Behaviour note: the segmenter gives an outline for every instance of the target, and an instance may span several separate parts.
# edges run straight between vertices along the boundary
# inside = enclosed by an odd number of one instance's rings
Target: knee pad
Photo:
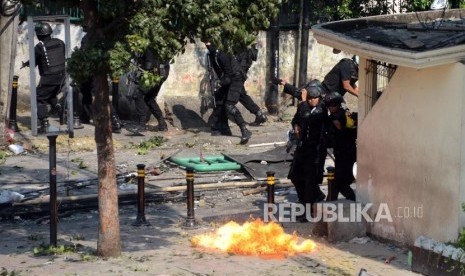
[[[232,115],[233,116],[239,113],[239,111],[235,105],[230,104],[226,104],[225,106],[227,113]]]

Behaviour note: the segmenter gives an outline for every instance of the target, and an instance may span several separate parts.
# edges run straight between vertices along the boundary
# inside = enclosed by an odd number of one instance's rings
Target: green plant
[[[84,169],[88,168],[88,165],[83,162],[85,161],[80,158],[75,158],[71,160],[73,163],[77,163],[78,164],[78,168],[80,169]]]
[[[6,160],[6,159],[9,155],[6,151],[0,150],[0,164],[4,164]]]
[[[464,250],[465,250],[465,227],[463,227],[459,235],[459,237],[457,242],[457,246]],[[462,203],[462,209],[465,213],[465,203]]]
[[[57,247],[52,246],[50,245],[48,246],[43,243],[33,249],[34,256],[43,256],[58,255],[66,253],[73,253],[76,251],[76,247],[70,246],[61,245]]]
[[[150,150],[157,147],[160,147],[166,140],[164,137],[160,136],[153,136],[155,137],[151,137],[149,140],[140,142],[137,148],[137,154],[140,155],[146,155],[148,152]]]

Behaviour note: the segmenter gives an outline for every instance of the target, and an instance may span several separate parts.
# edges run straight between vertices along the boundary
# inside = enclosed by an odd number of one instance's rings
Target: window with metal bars
[[[366,92],[365,97],[365,109],[367,114],[370,111],[377,101],[382,95],[390,80],[394,74],[397,68],[397,65],[387,63],[373,60],[367,60],[366,71],[367,76],[366,80],[365,89]]]
[[[79,7],[79,0],[41,0],[30,4],[32,3],[27,3],[23,5],[21,12],[21,16],[24,20],[28,16],[34,16],[57,15],[69,15],[72,22],[77,22],[81,21],[83,16]]]

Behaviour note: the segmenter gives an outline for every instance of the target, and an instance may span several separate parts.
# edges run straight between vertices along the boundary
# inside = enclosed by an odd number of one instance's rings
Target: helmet
[[[325,98],[325,102],[328,106],[331,105],[338,105],[342,103],[343,102],[343,98],[339,93],[335,92],[330,92],[332,93],[327,94]]]
[[[52,34],[52,30],[51,26],[47,23],[43,22],[40,22],[35,25],[35,32],[37,36],[47,36]]]
[[[311,81],[305,86],[306,91],[307,90],[309,98],[310,97],[320,97],[322,93],[322,86],[320,81],[316,79],[315,79]]]

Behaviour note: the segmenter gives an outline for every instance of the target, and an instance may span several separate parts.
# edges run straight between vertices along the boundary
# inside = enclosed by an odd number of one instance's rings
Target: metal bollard
[[[116,77],[112,79],[112,105],[114,109],[115,114],[118,114],[119,112],[119,96],[118,92],[119,88],[119,79],[120,78]]]
[[[133,226],[148,226],[151,224],[150,223],[146,221],[145,214],[145,165],[143,164],[138,164],[137,167],[138,189],[138,196],[137,200],[138,208],[138,212],[136,220],[137,221],[133,223]]]
[[[72,88],[73,98],[73,129],[81,129],[84,127],[81,123],[80,121],[78,107],[79,95],[79,91],[74,87],[77,86],[73,83],[72,85],[71,83]]]
[[[272,207],[270,205],[275,203],[274,199],[275,187],[275,172],[273,171],[268,171],[267,173],[266,171],[267,177],[267,203],[268,203],[270,207],[268,207],[268,212],[270,212],[272,211]]]
[[[186,168],[186,179],[187,187],[186,191],[187,193],[187,217],[186,219],[185,226],[189,228],[193,228],[195,225],[194,204],[194,169],[192,168]]]
[[[14,75],[16,76],[13,76],[12,89],[10,107],[9,119],[9,123],[8,128],[13,131],[15,132],[19,132],[20,131],[16,121],[17,115],[17,96],[18,82],[19,76]]]
[[[328,167],[326,168],[327,172],[327,178],[328,188],[327,201],[328,201],[336,200],[331,197],[332,194],[332,187],[335,181],[335,168],[333,167]]]
[[[57,208],[57,187],[56,156],[56,143],[57,135],[48,135],[47,137],[49,141],[49,168],[50,190],[50,203],[49,201],[50,209],[50,245],[56,247],[57,247],[57,225],[58,221]]]

